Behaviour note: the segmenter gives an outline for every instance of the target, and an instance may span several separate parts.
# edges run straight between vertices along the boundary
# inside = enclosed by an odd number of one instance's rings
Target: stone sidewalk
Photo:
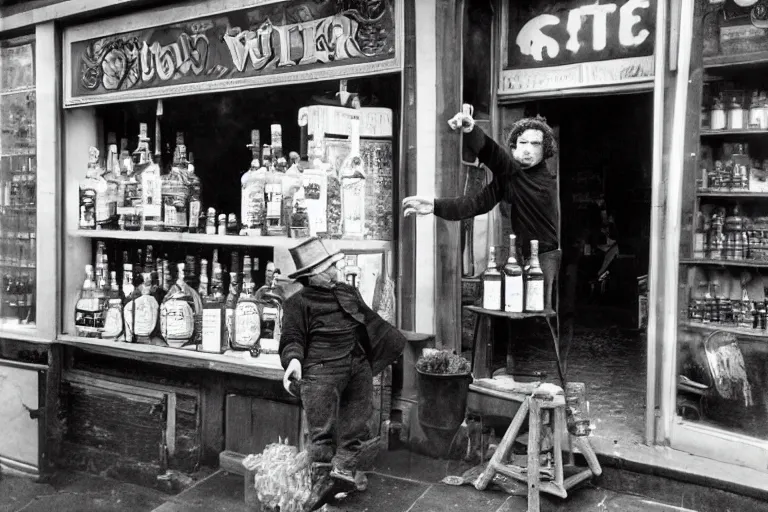
[[[249,512],[244,503],[243,477],[219,471],[179,494],[173,495],[84,473],[59,473],[48,483],[35,483],[25,478],[6,475],[0,478],[0,512],[226,512]],[[454,487],[439,482],[445,475],[461,473],[455,462],[437,460],[402,451],[382,453],[369,477],[369,489],[364,493],[350,495],[325,506],[328,512],[440,512],[453,510],[459,512],[525,512],[527,508],[526,498],[493,491],[478,492],[471,486]],[[641,512],[677,512],[691,510],[654,502],[645,498],[590,486],[573,491],[567,500],[542,495],[542,512]]]

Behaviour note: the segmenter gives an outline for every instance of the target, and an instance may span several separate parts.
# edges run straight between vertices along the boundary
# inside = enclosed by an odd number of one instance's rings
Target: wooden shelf
[[[247,352],[228,352],[224,354],[206,353],[188,349],[180,349],[160,346],[110,341],[66,335],[58,335],[57,342],[82,349],[91,352],[140,361],[191,369],[202,369],[249,376],[269,380],[282,380],[284,372],[278,354],[263,354],[255,358],[251,357]]]
[[[551,317],[556,315],[555,310],[547,310],[540,312],[509,313],[504,311],[496,310],[490,310],[482,308],[478,306],[464,306],[467,310],[475,313],[482,314],[514,320],[527,318],[542,317]]]
[[[719,55],[703,57],[703,68],[710,69],[734,67],[744,66],[763,65],[768,64],[768,51],[762,51],[731,55]]]
[[[688,321],[681,322],[681,326],[688,329],[711,332],[720,331],[731,333],[736,335],[763,339],[768,341],[768,332],[757,329],[753,329],[717,324]]]
[[[768,130],[764,129],[751,129],[729,130],[713,130],[703,129],[699,132],[701,137],[713,137],[736,136],[743,136],[748,135],[752,136],[759,135],[764,135],[768,136]]]
[[[286,250],[294,247],[307,239],[301,239],[278,236],[254,236],[216,235],[154,231],[91,230],[70,230],[69,235],[73,237],[88,238],[103,240],[145,241],[168,242],[214,245],[228,245],[258,247],[269,247]],[[322,239],[323,243],[329,251],[344,250],[355,250],[386,251],[391,249],[392,242],[379,240]]]
[[[713,266],[736,267],[761,268],[768,268],[768,261],[742,260],[727,260],[697,259],[680,259],[680,264],[689,265],[708,265]]]
[[[725,191],[717,191],[700,190],[695,193],[700,197],[712,197],[748,199],[763,199],[768,198],[768,192],[753,192],[745,191],[741,192]]]

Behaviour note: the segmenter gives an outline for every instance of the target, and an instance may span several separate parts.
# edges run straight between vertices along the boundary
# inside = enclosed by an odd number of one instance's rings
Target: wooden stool
[[[562,454],[562,436],[568,431],[566,423],[566,407],[564,393],[561,387],[549,384],[538,387],[531,395],[513,391],[502,391],[494,390],[492,394],[502,394],[507,399],[521,402],[520,406],[494,454],[483,472],[474,483],[477,490],[485,490],[497,473],[528,483],[528,512],[540,512],[540,490],[566,499],[568,489],[594,476],[599,476],[602,470],[587,438],[568,434],[571,441],[585,457],[588,464],[588,468],[565,479]],[[552,417],[554,468],[551,481],[542,480],[540,472],[541,435],[542,415],[546,411],[551,411]],[[528,415],[528,427],[527,467],[503,463],[514,443],[525,420]],[[481,391],[487,393],[489,389]]]

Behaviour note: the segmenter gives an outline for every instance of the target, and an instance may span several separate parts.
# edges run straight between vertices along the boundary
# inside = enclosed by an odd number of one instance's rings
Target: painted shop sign
[[[574,0],[555,2],[551,0],[528,0],[523,2],[510,0],[506,5],[509,31],[506,46],[505,66],[501,73],[500,94],[513,94],[569,88],[616,84],[652,80],[653,74],[656,0]]]
[[[282,2],[260,0],[216,0],[206,4],[216,6],[248,5],[248,7],[179,21],[196,9],[183,7],[121,18],[105,22],[116,27],[134,26],[146,20],[147,27],[129,31],[109,31],[104,22],[74,29],[65,33],[65,68],[70,70],[65,86],[65,104],[69,106],[251,87],[396,71],[400,64],[399,24],[395,23],[399,0],[310,0]]]

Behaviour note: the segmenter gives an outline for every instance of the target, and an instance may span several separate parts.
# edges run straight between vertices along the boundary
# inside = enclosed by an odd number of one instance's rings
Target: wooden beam
[[[398,309],[399,317],[398,324],[401,328],[411,330],[415,329],[416,303],[416,229],[415,220],[403,218],[400,208],[400,203],[404,197],[416,194],[417,170],[416,161],[417,157],[416,80],[416,37],[415,0],[405,0],[404,5],[405,12],[404,19],[404,63],[402,76],[400,145],[398,175],[398,191],[395,204],[395,214],[399,220],[397,238],[399,242],[397,247],[398,269]]]
[[[436,53],[437,57],[436,94],[437,107],[436,124],[435,186],[437,197],[449,197],[461,195],[459,180],[461,168],[461,135],[448,129],[447,122],[455,113],[461,111],[463,74],[462,45],[464,0],[437,1],[436,12]],[[444,347],[461,352],[461,268],[460,223],[437,218],[435,228],[436,267],[435,272],[435,322],[437,338]]]

